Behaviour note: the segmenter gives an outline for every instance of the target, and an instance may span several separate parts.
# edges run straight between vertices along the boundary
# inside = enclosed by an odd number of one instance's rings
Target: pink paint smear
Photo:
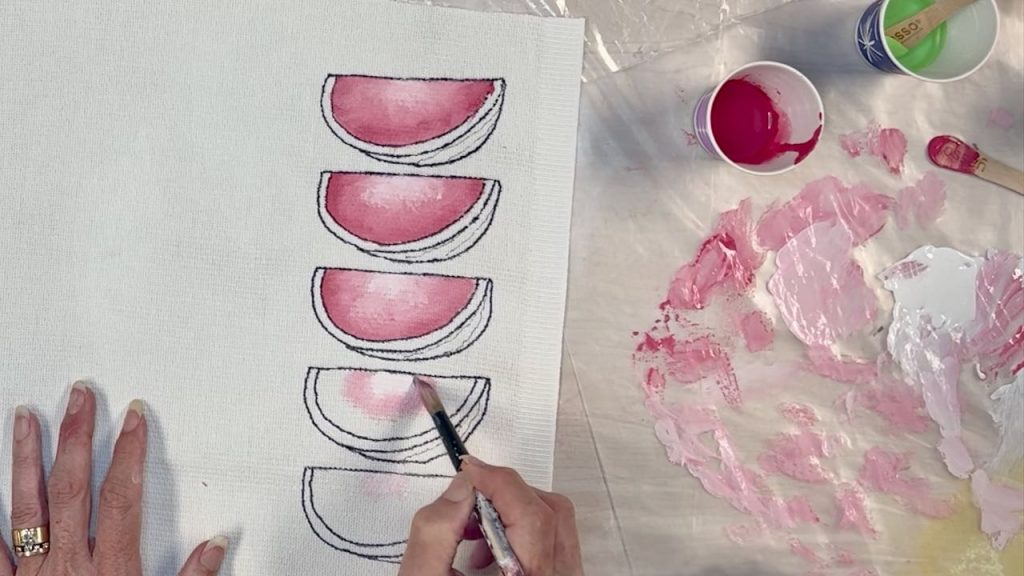
[[[946,197],[945,184],[934,171],[928,171],[916,184],[903,188],[898,192],[895,213],[897,224],[902,229],[907,229],[914,221],[922,228],[935,222],[943,212]]]
[[[873,123],[863,130],[848,133],[840,136],[840,144],[850,157],[859,157],[865,150],[870,154],[882,160],[890,172],[897,175],[902,174],[903,164],[907,149],[907,141],[903,132],[895,128],[882,128],[877,123]]]
[[[371,418],[385,420],[395,420],[418,413],[421,408],[420,401],[411,384],[411,379],[403,389],[397,389],[389,380],[387,374],[381,373],[384,377],[383,385],[379,379],[375,383],[375,373],[364,371],[352,371],[345,376],[343,386],[343,394],[346,400]]]
[[[939,498],[932,495],[930,482],[926,479],[907,475],[910,468],[910,455],[906,453],[898,453],[890,452],[878,447],[874,447],[865,452],[863,464],[859,472],[858,481],[865,488],[893,496],[905,506],[915,512],[929,517],[938,518],[948,517],[953,511],[952,503],[946,499]]]
[[[742,316],[739,327],[748,351],[753,353],[762,351],[771,347],[774,339],[774,330],[771,321],[765,313],[759,310],[754,310]]]
[[[1012,129],[1016,122],[1015,115],[1008,109],[1001,107],[995,107],[990,112],[988,119],[988,125],[999,128],[1003,130],[1008,130]]]

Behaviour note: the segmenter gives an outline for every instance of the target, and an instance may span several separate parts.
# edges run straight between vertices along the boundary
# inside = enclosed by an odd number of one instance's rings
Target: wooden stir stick
[[[960,172],[973,175],[1024,195],[1024,173],[990,157],[956,137],[948,135],[934,137],[928,144],[928,155],[932,162],[941,167]]]
[[[917,13],[886,28],[885,35],[896,40],[908,50],[915,46],[937,27],[956,13],[977,0],[937,0],[934,4]]]

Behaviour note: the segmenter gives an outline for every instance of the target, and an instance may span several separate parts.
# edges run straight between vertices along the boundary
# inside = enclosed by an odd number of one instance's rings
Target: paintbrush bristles
[[[418,376],[413,376],[413,382],[425,408],[429,413],[433,414],[444,411],[444,407],[432,383],[426,379]]]

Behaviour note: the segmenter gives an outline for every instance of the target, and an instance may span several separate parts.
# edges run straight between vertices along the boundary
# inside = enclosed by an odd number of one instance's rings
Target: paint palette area
[[[713,39],[674,51],[585,89],[578,190],[586,191],[575,204],[563,389],[562,428],[572,431],[573,397],[593,437],[592,468],[607,481],[599,492],[573,481],[587,464],[577,442],[556,453],[556,489],[584,503],[583,543],[600,559],[588,563],[586,573],[673,576],[1022,576],[1024,563],[1024,200],[1007,190],[932,165],[925,154],[931,137],[948,132],[1018,168],[1024,161],[1023,64],[998,54],[1024,45],[1024,7],[1000,5],[1000,44],[987,66],[939,91],[908,78],[872,74],[840,49],[869,2],[835,1],[826,8],[798,1],[737,25]],[[753,175],[708,157],[692,119],[708,89],[745,64],[766,57],[795,67],[819,89],[827,118],[814,152],[785,174]]]

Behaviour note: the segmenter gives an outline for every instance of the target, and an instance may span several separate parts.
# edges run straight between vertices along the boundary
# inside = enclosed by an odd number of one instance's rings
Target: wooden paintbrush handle
[[[1014,191],[1024,196],[1024,172],[1017,170],[981,154],[974,165],[974,174],[981,178]]]
[[[943,22],[960,10],[977,0],[937,0],[934,4],[911,16],[886,28],[884,34],[898,41],[909,50],[915,46]]]

